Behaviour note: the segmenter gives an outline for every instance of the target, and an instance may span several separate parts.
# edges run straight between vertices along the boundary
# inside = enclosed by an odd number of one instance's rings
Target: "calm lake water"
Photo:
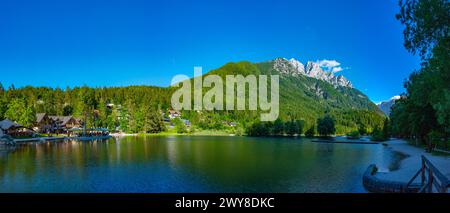
[[[395,169],[399,159],[396,153],[381,145],[345,144],[330,144],[314,143],[304,138],[267,138],[208,136],[149,136],[145,137],[135,137],[113,138],[105,141],[83,142],[67,141],[26,144],[18,146],[15,150],[8,152],[0,151],[0,192],[365,192],[362,183],[362,174],[370,164],[375,163],[383,170]]]

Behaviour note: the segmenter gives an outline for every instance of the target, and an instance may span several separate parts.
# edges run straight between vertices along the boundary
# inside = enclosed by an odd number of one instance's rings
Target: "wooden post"
[[[429,178],[428,183],[429,181],[429,185],[428,188],[429,186],[428,192],[431,193],[432,193],[433,187],[433,174],[431,166],[429,169]]]
[[[439,188],[439,193],[446,193],[447,188],[446,187],[445,185],[441,183],[440,190]]]
[[[425,182],[425,162],[422,156],[422,160],[421,175],[421,185],[423,186]]]
[[[448,180],[445,182],[441,180],[441,184],[440,186],[439,193],[447,193],[448,187],[449,185],[450,187]]]

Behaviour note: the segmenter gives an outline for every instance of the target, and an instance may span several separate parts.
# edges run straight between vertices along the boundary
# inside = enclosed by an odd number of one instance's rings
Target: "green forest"
[[[424,144],[433,145],[447,145],[450,132],[450,40],[449,33],[450,11],[450,3],[446,0],[409,0],[400,2],[401,10],[397,17],[405,27],[404,32],[404,44],[406,49],[413,54],[419,55],[422,61],[421,67],[410,75],[404,84],[406,91],[398,101],[394,105],[390,116],[392,129],[392,134],[399,137],[413,139]]]
[[[16,88],[12,85],[6,89],[0,85],[0,119],[8,118],[25,126],[32,126],[36,119],[36,113],[46,113],[50,115],[72,115],[86,122],[87,127],[103,127],[115,131],[120,131],[130,133],[154,133],[166,130],[163,121],[162,113],[166,114],[171,107],[170,102],[171,94],[177,89],[170,87],[166,88],[147,86],[111,87],[93,88],[85,86],[66,89],[42,87],[30,87]],[[363,128],[365,133],[377,126],[381,126],[384,118],[381,113],[377,111],[376,106],[369,105],[370,101],[364,99],[354,103],[353,101],[336,89],[324,82],[314,79],[303,77],[300,79],[285,78],[281,80],[280,117],[275,123],[283,122],[283,130],[278,130],[273,134],[300,134],[316,125],[317,119],[325,115],[331,116],[336,123],[336,134],[342,134]],[[182,111],[182,118],[187,119],[193,124],[189,131],[202,130],[222,130],[241,135],[249,131],[251,126],[258,123],[260,111],[246,111],[231,110],[229,111]],[[314,85],[321,85],[335,95],[328,95],[328,99],[316,96],[305,88],[298,87],[308,83]],[[212,73],[222,72],[226,74],[230,71],[241,73],[240,66],[257,66],[248,62],[240,62],[236,63],[230,63]],[[226,124],[231,122],[235,122],[234,127]],[[350,92],[360,93],[352,89]],[[182,129],[183,133],[188,131]]]
[[[284,74],[273,68],[275,60],[258,63],[245,62],[229,63],[204,75],[214,74],[219,76],[234,75],[264,74],[265,75],[276,74],[280,75],[280,112],[278,121],[259,124],[260,111],[244,110],[210,111],[181,111],[181,118],[189,120],[192,125],[190,128],[183,127],[183,122],[171,121],[176,127],[178,133],[190,133],[200,130],[220,130],[231,134],[268,135],[301,135],[307,132],[315,134],[321,132],[316,130],[319,118],[330,117],[334,124],[334,130],[331,134],[343,135],[355,131],[365,134],[383,128],[385,117],[375,104],[370,101],[368,97],[355,88],[341,87],[336,87],[324,81],[304,76],[295,76]],[[0,119],[7,118],[28,127],[33,125],[36,119],[36,113],[46,113],[50,115],[71,115],[82,120],[88,128],[95,127],[107,128],[111,131],[117,131],[129,133],[156,133],[167,130],[163,122],[163,114],[167,115],[167,111],[171,109],[171,97],[176,87],[133,86],[121,87],[100,87],[94,88],[86,86],[70,88],[28,87],[15,88],[13,84],[7,88],[0,85]],[[272,126],[279,125],[278,129],[263,131],[267,133],[255,133],[255,126]]]

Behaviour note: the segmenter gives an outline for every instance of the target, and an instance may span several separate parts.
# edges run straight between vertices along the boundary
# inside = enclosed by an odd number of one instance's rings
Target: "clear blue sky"
[[[0,82],[6,87],[13,84],[17,87],[28,85],[59,87],[88,85],[95,86],[155,85],[167,86],[175,74],[193,75],[193,66],[202,66],[205,72],[231,61],[248,61],[257,62],[269,60],[277,57],[296,58],[303,62],[326,59],[336,60],[349,69],[340,72],[352,81],[356,88],[364,92],[375,102],[387,99],[404,91],[403,82],[413,70],[419,68],[419,59],[406,51],[403,46],[402,25],[394,18],[399,9],[396,0],[383,1],[363,0],[259,1],[232,0],[216,1],[182,1],[166,0],[162,1],[112,0],[99,1],[93,0],[38,1],[2,0],[0,4]]]

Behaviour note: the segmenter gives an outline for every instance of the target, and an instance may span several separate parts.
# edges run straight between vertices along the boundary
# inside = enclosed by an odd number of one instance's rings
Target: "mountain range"
[[[377,104],[377,105],[382,112],[387,116],[389,116],[391,111],[391,108],[395,103],[399,98],[400,100],[400,96],[395,96],[390,99],[386,101],[383,101]]]
[[[346,79],[343,75],[336,75],[332,72],[327,72],[323,70],[319,64],[311,61],[308,61],[306,66],[297,60],[293,58],[288,60],[284,58],[278,58],[273,61],[274,65],[274,69],[279,71],[284,74],[289,74],[295,76],[302,75],[324,81],[329,83],[335,86],[341,86],[348,87],[352,88],[353,86],[350,81]]]
[[[284,120],[297,119],[305,120],[308,125],[314,124],[318,118],[326,114],[331,114],[335,119],[337,123],[337,131],[343,133],[356,129],[362,125],[369,127],[369,128],[381,124],[385,116],[383,113],[367,96],[357,89],[353,87],[351,82],[341,75],[336,75],[332,72],[324,71],[317,62],[307,62],[305,67],[302,63],[295,59],[276,58],[272,60],[263,62],[255,63],[245,61],[239,62],[230,62],[217,69],[211,71],[205,75],[214,74],[222,76],[227,75],[235,75],[240,74],[245,76],[251,74],[259,75],[257,74],[269,75],[276,74],[280,75],[280,118]]]

